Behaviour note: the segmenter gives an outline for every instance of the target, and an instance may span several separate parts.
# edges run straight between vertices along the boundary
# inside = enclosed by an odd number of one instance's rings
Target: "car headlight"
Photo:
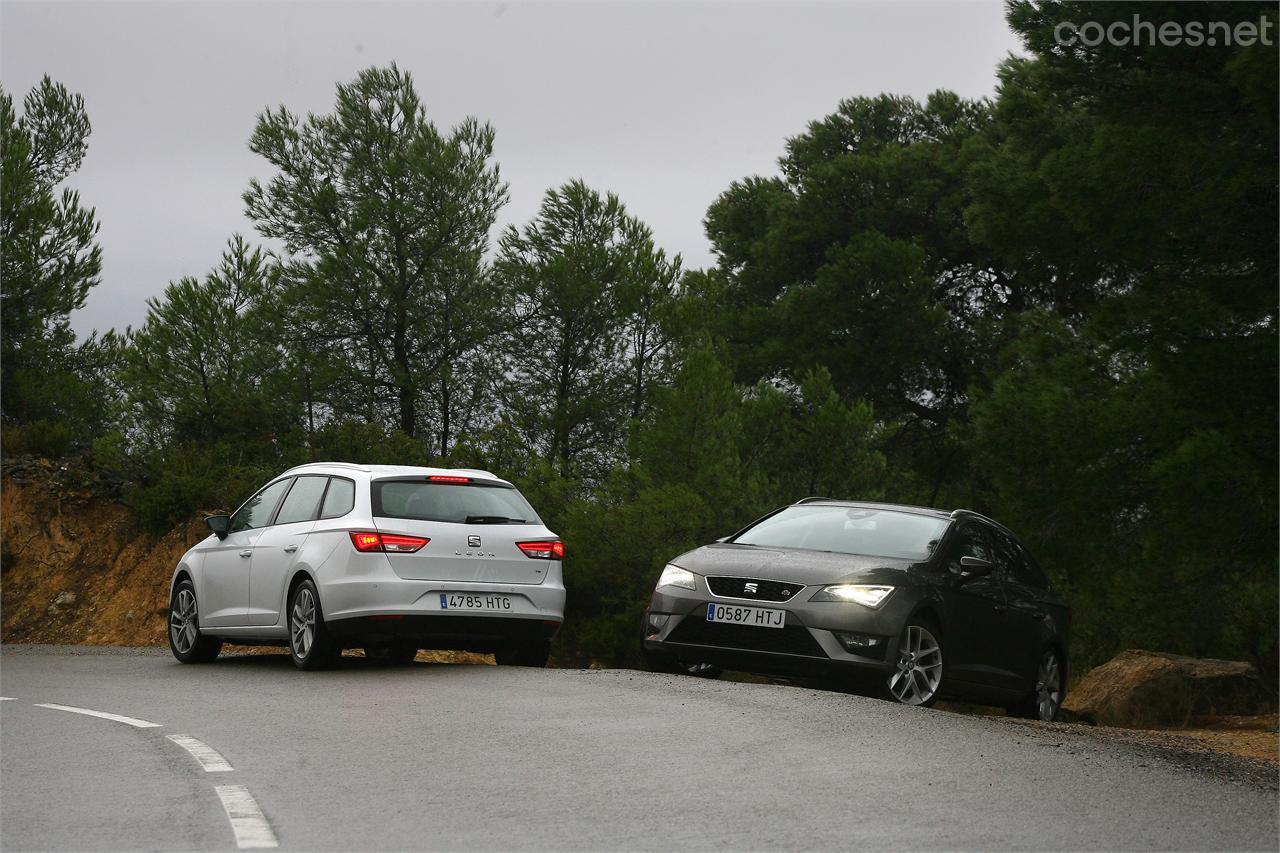
[[[688,570],[668,564],[664,569],[656,585],[659,588],[665,586],[674,586],[686,588],[692,590],[696,590],[696,575]]]
[[[870,608],[877,608],[889,597],[894,590],[894,586],[857,584],[839,584],[825,587],[812,597],[811,601],[851,601]]]

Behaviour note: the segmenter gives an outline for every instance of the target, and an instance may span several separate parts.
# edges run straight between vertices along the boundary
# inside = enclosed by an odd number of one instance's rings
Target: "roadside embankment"
[[[132,511],[120,501],[85,488],[67,487],[54,463],[47,463],[49,471],[27,469],[15,474],[7,471],[0,483],[0,573],[2,581],[3,615],[0,637],[7,643],[48,643],[114,645],[159,645],[165,642],[168,579],[182,554],[208,532],[197,517],[158,537],[142,531]]]

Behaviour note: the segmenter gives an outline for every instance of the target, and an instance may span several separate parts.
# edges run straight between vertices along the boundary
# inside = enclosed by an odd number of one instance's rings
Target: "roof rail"
[[[987,516],[972,510],[959,508],[952,511],[950,514],[952,518],[966,517],[978,519],[989,523],[998,528],[1007,532],[1011,532],[1006,526],[995,520]]]
[[[835,501],[832,498],[820,496],[808,496],[795,502],[796,505],[824,501]]]
[[[288,469],[285,474],[304,469],[321,466],[341,468],[366,472],[369,470],[366,466],[354,463],[317,461],[301,464]]]

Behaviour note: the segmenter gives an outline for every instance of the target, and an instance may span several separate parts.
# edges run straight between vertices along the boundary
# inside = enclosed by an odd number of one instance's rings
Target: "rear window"
[[[484,523],[495,524],[542,523],[531,506],[514,487],[490,483],[446,484],[418,481],[384,480],[371,483],[371,494],[374,516],[456,523]]]
[[[335,477],[330,479],[321,510],[320,517],[324,519],[339,517],[351,511],[354,506],[355,485],[353,481],[345,478]]]
[[[734,543],[771,547],[794,548],[919,561],[929,559],[946,529],[949,520],[911,513],[875,509],[835,506],[805,505],[789,507],[767,518],[733,539]]]

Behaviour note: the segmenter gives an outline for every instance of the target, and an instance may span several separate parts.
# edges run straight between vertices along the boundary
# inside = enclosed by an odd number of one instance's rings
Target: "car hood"
[[[890,583],[915,564],[907,560],[798,549],[788,549],[721,543],[698,548],[673,559],[671,563],[702,575],[719,575],[757,578],[815,585],[855,580],[876,583]]]

